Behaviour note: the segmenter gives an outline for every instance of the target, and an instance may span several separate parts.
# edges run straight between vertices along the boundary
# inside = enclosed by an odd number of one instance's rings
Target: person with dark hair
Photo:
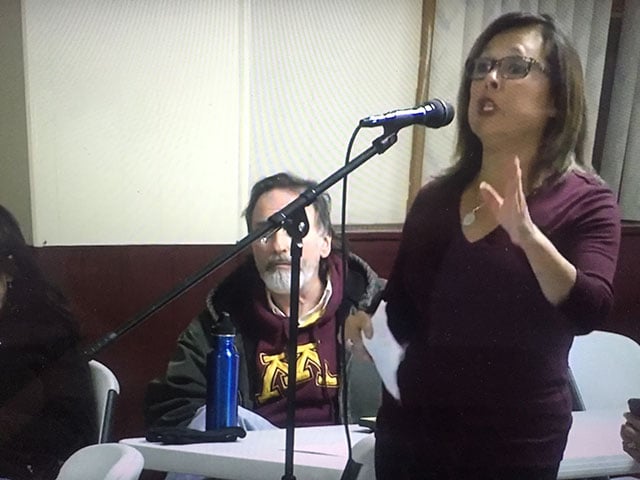
[[[458,99],[457,164],[421,189],[406,218],[399,251],[383,296],[389,328],[406,350],[397,372],[399,401],[385,391],[376,424],[376,474],[378,479],[555,479],[573,416],[568,373],[568,353],[575,335],[584,334],[603,324],[613,302],[612,284],[620,241],[620,216],[614,195],[589,166],[584,154],[585,106],[582,69],[577,52],[550,16],[518,12],[501,15],[476,40],[466,61]],[[346,334],[361,349],[359,333],[371,334],[370,319],[364,313],[350,318]]]
[[[13,480],[32,479],[55,479],[62,464],[75,450],[95,442],[97,438],[95,405],[89,367],[80,350],[78,328],[60,292],[46,281],[36,262],[32,251],[25,241],[15,218],[4,207],[0,206],[0,365],[2,372],[0,379],[0,477]]]
[[[212,331],[224,312],[228,313],[236,328],[236,345],[240,355],[239,396],[243,421],[247,412],[251,413],[251,424],[242,423],[245,428],[284,427],[286,423],[288,374],[287,349],[290,310],[291,240],[285,230],[281,229],[252,243],[252,255],[207,295],[205,309],[179,336],[177,348],[164,375],[149,384],[145,400],[145,418],[148,426],[187,426],[203,428],[203,422],[194,422],[194,417],[203,419],[206,399],[206,356],[212,348],[213,336]],[[338,332],[347,316],[353,311],[367,307],[384,285],[368,265],[354,254],[349,254],[345,285],[343,281],[342,257],[336,246],[330,219],[330,201],[328,195],[322,194],[306,210],[310,230],[303,240],[300,278],[298,356],[298,374],[296,380],[296,426],[307,426],[340,423],[339,394],[342,383],[339,366]],[[249,231],[253,231],[275,213],[297,198],[299,194],[318,184],[286,173],[279,173],[261,180],[253,186],[248,205],[244,213]],[[375,414],[380,400],[380,388],[375,369],[369,369],[374,378],[370,391],[350,392],[350,412],[356,416]],[[256,416],[270,423],[256,422]]]

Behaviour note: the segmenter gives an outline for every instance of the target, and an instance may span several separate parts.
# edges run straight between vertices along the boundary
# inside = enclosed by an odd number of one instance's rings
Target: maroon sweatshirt
[[[574,335],[587,333],[603,323],[613,302],[612,286],[620,240],[620,218],[616,201],[609,189],[593,176],[573,171],[540,188],[527,199],[532,220],[577,270],[577,280],[565,302],[555,307],[545,298],[522,249],[512,244],[508,235],[500,226],[477,242],[470,243],[462,233],[459,210],[462,189],[438,180],[422,189],[406,219],[399,253],[385,292],[390,327],[400,342],[408,342],[407,354],[398,372],[402,408],[387,395],[379,415],[382,436],[413,436],[418,458],[434,439],[440,451],[430,458],[463,466],[551,466],[560,462],[571,422],[571,397],[567,377],[568,355]]]
[[[338,420],[339,365],[336,341],[337,337],[337,327],[336,314],[343,298],[342,272],[341,258],[335,254],[328,258],[329,272],[332,285],[332,295],[322,316],[314,323],[298,330],[296,397],[296,426],[309,426],[333,424]],[[245,330],[253,332],[256,342],[256,365],[257,379],[255,405],[255,411],[276,425],[282,427],[286,426],[288,372],[287,349],[289,334],[289,320],[269,309],[265,293],[254,305],[254,315],[250,318],[244,319],[250,327]]]

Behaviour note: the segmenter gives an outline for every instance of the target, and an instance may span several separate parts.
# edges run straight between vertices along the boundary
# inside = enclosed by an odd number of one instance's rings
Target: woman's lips
[[[477,104],[478,108],[478,113],[481,115],[490,115],[494,113],[498,110],[498,107],[494,101],[488,97],[484,97],[479,100]]]

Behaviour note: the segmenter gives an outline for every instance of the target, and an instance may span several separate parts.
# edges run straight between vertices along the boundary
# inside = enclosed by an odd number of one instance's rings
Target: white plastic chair
[[[601,331],[594,331],[586,335],[575,337],[569,356],[569,365],[574,378],[578,396],[583,405],[584,409],[616,409],[620,408],[621,412],[628,410],[627,403],[628,398],[640,397],[640,345],[631,339],[623,335]]]
[[[115,402],[120,392],[120,388],[118,380],[111,370],[101,363],[95,360],[90,360],[89,364],[96,403],[97,414],[98,436],[97,443],[104,443],[110,440],[113,417],[115,406]]]
[[[134,448],[125,444],[111,443],[104,443],[85,447],[75,452],[62,466],[56,480],[138,480],[144,466],[144,460],[142,454]]]
[[[357,476],[357,480],[376,480],[375,469],[375,434],[369,434],[352,446],[352,456],[355,461],[362,464],[362,466]]]

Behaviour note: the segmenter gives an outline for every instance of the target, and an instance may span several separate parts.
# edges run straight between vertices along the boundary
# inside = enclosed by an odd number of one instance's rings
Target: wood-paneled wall
[[[65,292],[80,322],[88,345],[110,332],[117,330],[188,277],[201,270],[230,246],[221,245],[193,246],[176,245],[172,246],[90,246],[37,248],[36,253],[48,277]],[[142,323],[100,351],[96,357],[114,371],[122,385],[114,429],[115,439],[144,435],[142,404],[145,389],[148,382],[163,372],[178,335],[203,307],[206,293],[240,261],[242,257],[236,257]],[[615,281],[616,299],[614,310],[605,328],[628,336],[640,343],[640,225],[625,225],[619,263]],[[351,249],[371,264],[381,276],[388,276],[399,244],[400,232],[361,232],[349,234]]]

